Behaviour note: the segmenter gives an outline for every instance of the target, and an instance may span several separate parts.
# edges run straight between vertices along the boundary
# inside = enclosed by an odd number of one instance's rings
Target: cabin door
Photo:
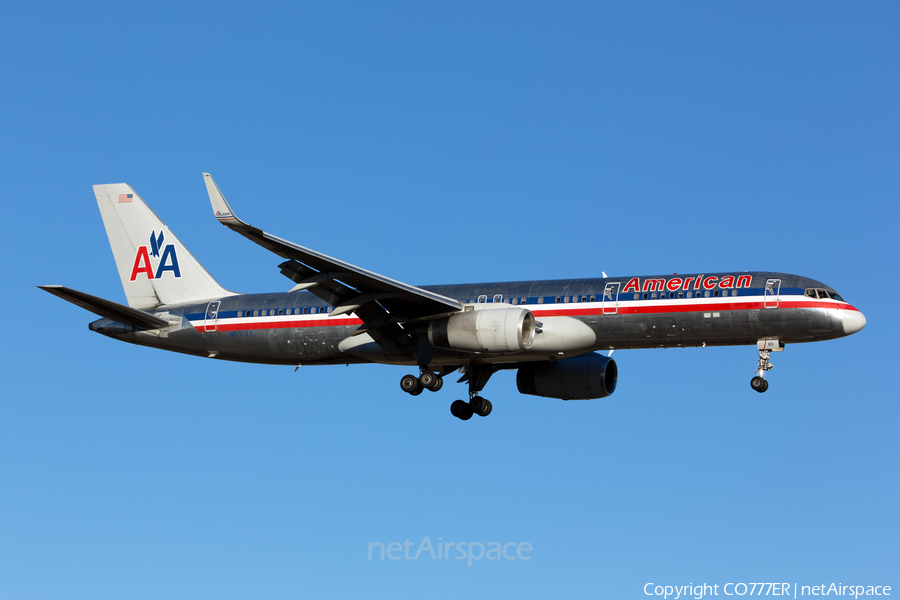
[[[206,312],[205,325],[205,332],[213,332],[217,331],[217,321],[220,301],[209,302]]]
[[[617,314],[618,304],[618,298],[621,282],[611,282],[606,284],[603,295],[602,302],[602,314]]]
[[[778,306],[781,281],[780,279],[769,279],[766,283],[764,295],[764,304],[765,308],[777,308]]]

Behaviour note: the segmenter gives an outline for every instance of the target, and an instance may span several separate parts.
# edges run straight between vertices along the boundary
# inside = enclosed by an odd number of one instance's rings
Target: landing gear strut
[[[772,369],[773,367],[769,360],[770,356],[770,350],[766,349],[759,349],[759,356],[757,374],[751,380],[751,388],[760,393],[765,392],[768,388],[768,383],[765,377],[765,372]]]

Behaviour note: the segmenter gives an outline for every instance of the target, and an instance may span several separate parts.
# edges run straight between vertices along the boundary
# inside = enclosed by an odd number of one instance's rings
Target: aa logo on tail
[[[150,235],[149,246],[140,246],[137,251],[129,281],[136,281],[138,275],[142,273],[146,275],[148,279],[160,279],[166,271],[171,271],[176,279],[181,277],[175,245],[171,244],[163,246],[164,239],[164,231],[160,230],[158,234],[153,230]],[[154,273],[153,262],[157,265]],[[151,264],[151,255],[154,260]]]

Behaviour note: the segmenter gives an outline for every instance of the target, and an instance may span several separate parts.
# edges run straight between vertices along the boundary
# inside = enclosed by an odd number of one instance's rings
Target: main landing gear
[[[468,420],[474,415],[478,415],[482,417],[488,416],[492,411],[492,405],[490,401],[477,395],[470,397],[469,403],[462,400],[457,400],[452,403],[450,409],[451,414],[463,421]]]
[[[751,388],[760,393],[765,392],[768,388],[768,383],[765,377],[765,372],[772,369],[773,367],[769,360],[770,356],[770,350],[766,349],[760,349],[757,373],[758,374],[751,379]]]
[[[450,411],[452,415],[464,421],[468,420],[474,415],[485,417],[492,413],[492,405],[490,401],[480,396],[479,393],[484,387],[491,376],[498,368],[489,365],[477,364],[469,364],[464,369],[464,374],[460,381],[469,383],[469,401],[457,400],[451,404]]]
[[[420,376],[416,377],[410,374],[404,376],[401,380],[400,385],[402,390],[414,396],[421,394],[424,389],[434,392],[439,391],[443,385],[443,378],[439,375],[432,372],[422,367]]]
[[[469,401],[457,400],[451,404],[450,411],[452,415],[464,421],[469,420],[474,415],[485,417],[492,413],[492,405],[490,401],[478,395],[497,368],[486,365],[466,365],[463,369],[464,374],[459,382],[469,382]],[[420,395],[425,388],[435,393],[443,387],[443,376],[457,367],[446,367],[439,373],[434,373],[426,367],[420,367],[420,373],[419,378],[411,374],[402,377],[400,384],[402,390],[414,396]]]

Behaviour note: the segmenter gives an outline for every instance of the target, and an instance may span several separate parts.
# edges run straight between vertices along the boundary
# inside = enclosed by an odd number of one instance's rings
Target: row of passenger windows
[[[634,300],[643,300],[703,297],[729,297],[729,290],[707,290],[694,292],[690,291],[668,292],[651,292],[637,293],[633,295]],[[310,314],[326,314],[332,312],[333,306],[311,307],[279,309],[261,309],[236,312],[238,317],[274,316]],[[523,297],[507,298],[507,302],[516,305],[555,303],[595,302],[599,299],[597,295],[533,297]],[[831,298],[844,301],[837,293],[824,290],[807,289],[805,293],[810,298]],[[483,295],[478,297],[476,301],[469,299],[467,303],[488,303],[488,295]],[[491,302],[496,303],[503,302],[504,296],[499,294],[493,296]],[[730,296],[738,296],[738,290],[730,290]],[[612,300],[611,296],[607,295],[606,300]]]
[[[812,298],[825,299],[834,299],[839,301],[844,302],[844,300],[838,293],[829,291],[822,289],[805,289],[805,296]]]
[[[334,308],[329,306],[327,307],[309,307],[289,309],[262,309],[242,311],[237,311],[237,317],[276,316],[286,315],[315,314],[321,314],[330,313]]]
[[[597,301],[597,295],[589,295],[576,296],[563,296],[549,297],[524,297],[506,298],[507,302],[514,305],[537,304],[549,303],[552,299],[557,303],[567,303],[571,302],[575,303],[579,302],[593,302]],[[484,303],[488,302],[486,294],[478,297],[477,301],[466,300],[466,303],[470,304],[475,302],[480,303]],[[495,295],[490,302],[497,303],[503,302],[503,295]]]
[[[707,297],[725,297],[729,296],[729,290],[708,290],[703,292],[699,291],[695,293],[691,291],[683,292],[659,292],[658,299],[664,299],[668,297],[669,299],[678,298]],[[643,299],[657,299],[657,295],[654,291],[650,293],[635,293],[634,300]],[[730,290],[730,296],[738,296],[738,290]]]
[[[637,293],[633,295],[634,300],[638,300],[676,298],[725,297],[729,296],[729,290],[695,291],[667,292],[653,292]],[[524,297],[508,298],[507,302],[515,305],[526,304],[562,303],[595,302],[603,299],[603,295],[571,295],[573,296],[540,297],[532,298]],[[503,295],[494,295],[491,302],[498,303],[503,301]],[[484,303],[488,301],[486,296],[478,296],[477,303]],[[738,296],[738,290],[730,290],[730,296]],[[612,296],[606,294],[606,300],[613,300]],[[470,299],[465,302],[470,304],[474,302]]]

